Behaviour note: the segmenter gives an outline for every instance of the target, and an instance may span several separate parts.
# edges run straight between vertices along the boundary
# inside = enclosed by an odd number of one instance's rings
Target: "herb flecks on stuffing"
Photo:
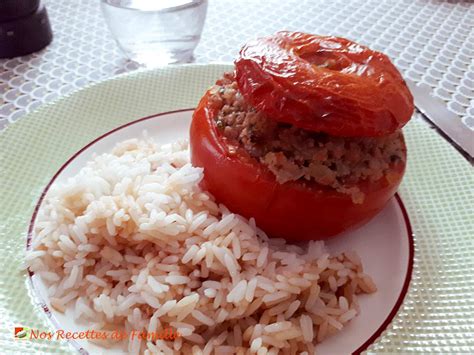
[[[402,135],[399,131],[385,137],[335,137],[302,129],[270,119],[246,103],[239,91],[232,73],[226,73],[211,90],[210,100],[220,109],[215,119],[216,125],[229,144],[237,144],[245,149],[249,154],[267,167],[275,176],[279,183],[303,179],[308,181],[313,180],[322,185],[334,188],[338,191],[351,195],[354,203],[363,203],[364,196],[354,184],[362,180],[375,181],[390,173],[390,164],[405,159],[403,151],[404,147]]]

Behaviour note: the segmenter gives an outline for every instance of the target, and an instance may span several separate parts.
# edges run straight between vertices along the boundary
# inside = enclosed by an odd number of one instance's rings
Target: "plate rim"
[[[370,337],[355,350],[351,354],[359,355],[377,340],[392,322],[402,305],[407,295],[412,278],[414,265],[415,252],[414,237],[413,230],[407,210],[398,192],[394,196],[394,197],[401,212],[405,226],[405,230],[408,240],[408,263],[405,278],[397,300],[386,318]],[[116,132],[133,125],[147,120],[172,114],[186,112],[195,110],[195,108],[186,108],[175,110],[167,111],[154,114],[133,120],[112,129],[100,135],[72,154],[61,166],[54,174],[42,190],[40,196],[35,204],[33,212],[29,222],[26,241],[26,251],[30,250],[33,237],[33,231],[37,215],[47,193],[58,177],[66,168],[73,161],[83,152],[101,140],[111,135]],[[56,329],[60,329],[60,325],[58,321],[47,305],[37,288],[33,279],[34,273],[28,266],[27,271],[29,288],[33,291],[30,295],[34,302],[34,306],[40,307],[49,321]],[[67,339],[67,343],[81,354],[86,355],[90,354],[88,350],[84,349],[75,339]]]

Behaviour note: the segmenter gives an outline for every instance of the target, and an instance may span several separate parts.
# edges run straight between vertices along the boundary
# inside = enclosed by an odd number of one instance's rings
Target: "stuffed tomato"
[[[291,240],[325,239],[365,223],[380,211],[395,193],[402,179],[406,163],[406,146],[400,129],[409,119],[413,110],[412,98],[401,77],[386,57],[379,53],[381,63],[375,63],[373,51],[343,39],[284,32],[245,46],[236,62],[236,71],[224,74],[204,95],[194,113],[190,131],[191,158],[193,165],[204,168],[203,187],[214,195],[218,202],[225,204],[231,211],[256,220],[257,225],[269,235]],[[376,105],[365,97],[364,93],[357,95],[352,86],[345,91],[338,86],[356,82],[358,77],[362,89],[369,87],[377,92]],[[291,51],[295,38],[307,45],[305,56]],[[364,61],[362,56],[352,58],[350,53],[362,51],[372,59]],[[396,105],[391,101],[384,103],[383,92],[397,100]],[[365,71],[359,68],[352,72],[346,68],[354,68],[356,59],[359,66],[366,65]],[[268,49],[269,42],[277,48]],[[323,89],[332,94],[322,94]]]

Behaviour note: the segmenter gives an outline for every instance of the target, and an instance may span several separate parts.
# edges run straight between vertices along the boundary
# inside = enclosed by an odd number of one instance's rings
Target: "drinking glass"
[[[154,67],[169,64],[191,62],[193,58],[193,52],[200,39],[207,11],[207,0],[101,0],[101,8],[106,22],[117,44],[127,57],[144,67]]]

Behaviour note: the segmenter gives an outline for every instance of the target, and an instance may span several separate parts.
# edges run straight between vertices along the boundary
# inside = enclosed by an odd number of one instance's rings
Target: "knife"
[[[474,159],[474,132],[464,125],[458,116],[447,108],[444,102],[440,99],[432,95],[431,88],[427,85],[423,83],[417,84],[411,80],[405,79],[408,86],[414,97],[415,105],[416,107],[422,114],[427,119],[447,136],[451,142],[455,144],[459,151],[459,149],[469,156],[467,160],[471,161]]]

